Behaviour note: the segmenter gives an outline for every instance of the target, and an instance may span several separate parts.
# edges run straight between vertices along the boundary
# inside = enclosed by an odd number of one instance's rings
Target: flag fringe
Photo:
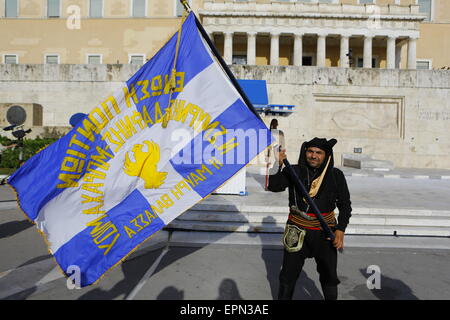
[[[47,238],[46,234],[39,229],[36,222],[29,218],[24,209],[22,208],[18,199],[18,194],[14,187],[8,184],[8,185],[12,190],[15,194],[20,210],[27,220],[36,226],[36,230],[42,237],[44,241],[47,246],[47,250],[53,260],[61,273],[68,279],[70,278],[63,269],[61,265],[59,264],[50,248],[51,244]],[[84,287],[92,285],[96,285],[105,277],[107,273],[111,271],[115,268],[125,260],[145,243],[157,234],[162,228],[145,239],[138,245],[134,248],[126,255],[119,261],[109,268],[94,282]]]
[[[28,216],[26,212],[22,207],[20,203],[18,194],[16,190],[12,185],[8,184],[8,185],[12,190],[15,194],[16,198],[16,201],[20,210],[21,214],[23,214],[28,221],[35,225],[36,229],[36,230],[42,237],[47,247],[47,251],[51,256],[51,258],[55,263],[58,268],[58,269],[66,278],[70,277],[67,275],[59,264],[50,248],[51,246],[50,241],[48,241],[46,234],[40,230],[37,226],[37,223]]]

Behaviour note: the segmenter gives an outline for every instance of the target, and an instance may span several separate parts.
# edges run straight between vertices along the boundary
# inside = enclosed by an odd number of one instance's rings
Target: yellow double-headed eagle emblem
[[[134,154],[135,163],[131,161],[128,152],[125,156],[124,171],[127,175],[139,177],[145,181],[144,187],[147,189],[157,189],[163,184],[167,176],[167,172],[158,172],[157,167],[158,163],[160,160],[160,149],[159,145],[152,141],[144,141],[148,149],[146,152],[142,152],[143,144],[137,144],[133,146],[132,151]]]

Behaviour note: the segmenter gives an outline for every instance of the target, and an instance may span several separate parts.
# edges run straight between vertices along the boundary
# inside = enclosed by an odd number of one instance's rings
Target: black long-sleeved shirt
[[[318,193],[313,199],[319,210],[323,213],[332,211],[337,207],[339,211],[336,228],[344,232],[349,222],[352,210],[351,206],[350,195],[344,174],[341,170],[332,167],[328,169]],[[291,178],[286,169],[280,170],[279,168],[276,173],[269,176],[269,181],[268,190],[275,192],[279,192],[284,191],[288,186],[289,190],[289,207],[295,205],[301,210],[307,213],[314,213],[308,204],[303,201],[303,198],[298,190],[296,190]],[[292,167],[308,191],[312,182],[319,174],[315,175],[314,169],[303,166],[293,165]]]

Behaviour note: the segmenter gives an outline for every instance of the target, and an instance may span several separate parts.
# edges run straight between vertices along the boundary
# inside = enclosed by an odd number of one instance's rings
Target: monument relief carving
[[[320,127],[329,132],[330,136],[336,134],[342,137],[354,137],[355,135],[366,138],[383,139],[389,139],[398,138],[403,139],[404,135],[404,97],[376,96],[339,95],[314,94],[316,104],[314,113],[318,122],[320,122]]]

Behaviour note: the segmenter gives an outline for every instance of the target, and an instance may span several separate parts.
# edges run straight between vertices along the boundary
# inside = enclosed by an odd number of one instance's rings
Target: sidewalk
[[[450,180],[444,177],[450,177],[450,170],[432,169],[395,169],[390,172],[383,173],[363,171],[345,167],[340,169],[344,172],[351,195],[352,207],[357,208],[415,209],[426,210],[450,210]],[[247,188],[248,196],[215,195],[214,201],[218,201],[222,197],[223,201],[229,201],[238,206],[281,207],[287,208],[288,204],[287,192],[276,193],[264,191],[265,178],[257,167],[249,166],[247,170]],[[210,197],[202,202],[213,201]]]
[[[346,232],[347,235],[409,236],[436,237],[450,237],[450,181],[443,179],[388,178],[381,176],[359,176],[347,175],[346,179],[350,190],[352,205],[352,216]],[[213,194],[180,216],[168,226],[174,230],[188,230],[214,232],[279,233],[283,232],[288,212],[288,196],[287,191],[274,193],[264,190],[265,177],[257,167],[247,167],[246,180],[246,196],[223,194]],[[408,176],[412,177],[416,173],[409,171]]]
[[[349,167],[340,167],[346,176],[361,177],[372,177],[395,178],[418,179],[433,179],[450,180],[450,169],[431,169],[409,168],[395,168],[391,170],[383,171],[385,170],[379,170],[357,169]]]
[[[88,298],[109,298],[111,293],[105,290],[110,287],[122,287],[124,282],[122,272],[136,284],[147,270],[140,265],[142,276],[128,274],[128,267],[146,262],[149,256],[158,257],[164,248],[170,248],[168,261],[164,260],[165,271],[151,278],[152,286],[148,285],[135,297],[143,299],[157,298],[168,289],[167,279],[177,275],[179,263],[174,261],[184,256],[191,268],[183,266],[182,270],[186,270],[185,285],[191,288],[185,294],[184,298],[206,299],[215,297],[217,291],[215,282],[206,295],[198,295],[196,277],[201,275],[206,283],[219,278],[212,267],[203,265],[195,254],[205,252],[204,261],[215,261],[217,252],[230,253],[230,257],[238,257],[244,252],[255,255],[251,263],[247,255],[245,266],[231,264],[224,258],[216,263],[227,265],[216,269],[224,268],[229,271],[229,277],[235,277],[236,284],[240,286],[240,281],[248,282],[246,291],[241,292],[242,297],[248,299],[272,299],[270,292],[276,292],[276,277],[282,248],[280,239],[287,210],[287,191],[278,193],[266,192],[263,188],[264,178],[256,168],[249,167],[247,171],[247,195],[212,195],[196,205],[209,210],[220,217],[221,211],[233,210],[237,224],[253,226],[255,232],[229,232],[182,230],[167,228],[145,243],[125,261],[122,267],[116,267],[100,285],[102,289],[89,288],[85,290],[68,292],[65,288],[65,280],[47,251],[46,245],[34,226],[27,222],[16,205],[14,192],[7,186],[0,186],[0,253],[3,257],[0,267],[0,281],[8,286],[1,286],[0,299],[14,295],[18,299],[27,297],[30,290],[35,298],[76,298],[89,291]],[[394,216],[400,212],[418,212],[422,215],[441,215],[445,218],[450,212],[450,180],[434,178],[414,180],[408,177],[423,175],[425,171],[401,169],[403,177],[389,178],[385,176],[363,176],[354,171],[344,169],[350,190],[355,215],[350,221],[356,222],[357,212],[365,210],[374,217],[386,214]],[[380,252],[387,255],[382,269],[388,271],[396,254],[410,252],[412,257],[419,251],[423,257],[413,263],[424,263],[436,255],[440,262],[446,261],[450,247],[450,237],[421,237],[382,235],[358,235],[346,234],[343,263],[359,264],[341,270],[363,270],[368,265],[360,265],[363,261],[351,262],[356,252],[367,252],[367,262]],[[343,299],[365,298],[359,290],[352,296],[353,288],[363,289],[359,282],[364,283],[365,278],[354,273],[343,276]],[[264,219],[281,219],[279,224],[274,223],[275,232],[262,232],[250,218],[255,211]],[[267,283],[265,265],[270,267],[272,288],[254,288],[252,283]],[[246,280],[253,272],[243,273],[240,268],[249,268],[249,264],[260,271],[254,282]],[[316,274],[311,264],[306,270],[308,275]],[[445,171],[434,171],[433,176],[446,176]],[[408,274],[394,274],[399,278],[408,277]],[[428,297],[425,290],[419,298]],[[319,293],[308,298],[321,298]],[[424,268],[417,266],[417,275]],[[199,275],[191,275],[196,269]],[[444,286],[440,292],[446,295]],[[181,216],[188,217],[189,211]],[[417,284],[418,289],[424,284]],[[176,282],[170,282],[175,287]]]
[[[402,220],[420,229],[421,224],[430,228],[436,228],[435,224],[442,227],[438,232],[430,232],[428,236],[448,237],[447,233],[450,228],[445,226],[450,222],[450,180],[445,179],[450,170],[416,169],[393,169],[390,177],[386,174],[360,172],[356,169],[348,168],[341,168],[345,173],[351,196],[353,212],[348,229],[348,235],[369,236],[369,231],[361,232],[360,224],[366,224],[381,228],[395,223],[399,224],[398,235],[419,235],[408,229],[402,234]],[[278,234],[283,232],[288,208],[288,198],[287,191],[276,193],[264,191],[265,177],[257,166],[248,166],[246,178],[247,196],[212,194],[175,220],[173,225],[180,221],[185,224],[179,228],[166,228],[175,232],[173,239],[177,239],[177,231],[202,231],[190,236],[181,242],[198,242],[193,237],[198,237],[200,242],[208,240],[207,230],[212,234],[218,231],[231,233],[222,239],[236,237],[232,242],[255,244],[248,232],[267,233],[267,244],[279,243]],[[15,194],[9,186],[1,186],[0,191],[0,210],[17,208],[15,201]],[[389,231],[384,233],[378,232],[371,234],[382,236],[375,243],[383,247],[383,240],[386,246],[391,247],[396,245],[405,246],[403,242],[385,236],[394,234]],[[436,244],[436,238],[428,246],[442,248],[448,245]],[[205,228],[197,227],[203,223],[210,223]],[[423,247],[426,242],[416,244]],[[271,226],[265,229],[261,226]],[[22,213],[19,220],[23,220]],[[213,223],[217,227],[210,227]],[[425,179],[426,174],[429,178]]]

